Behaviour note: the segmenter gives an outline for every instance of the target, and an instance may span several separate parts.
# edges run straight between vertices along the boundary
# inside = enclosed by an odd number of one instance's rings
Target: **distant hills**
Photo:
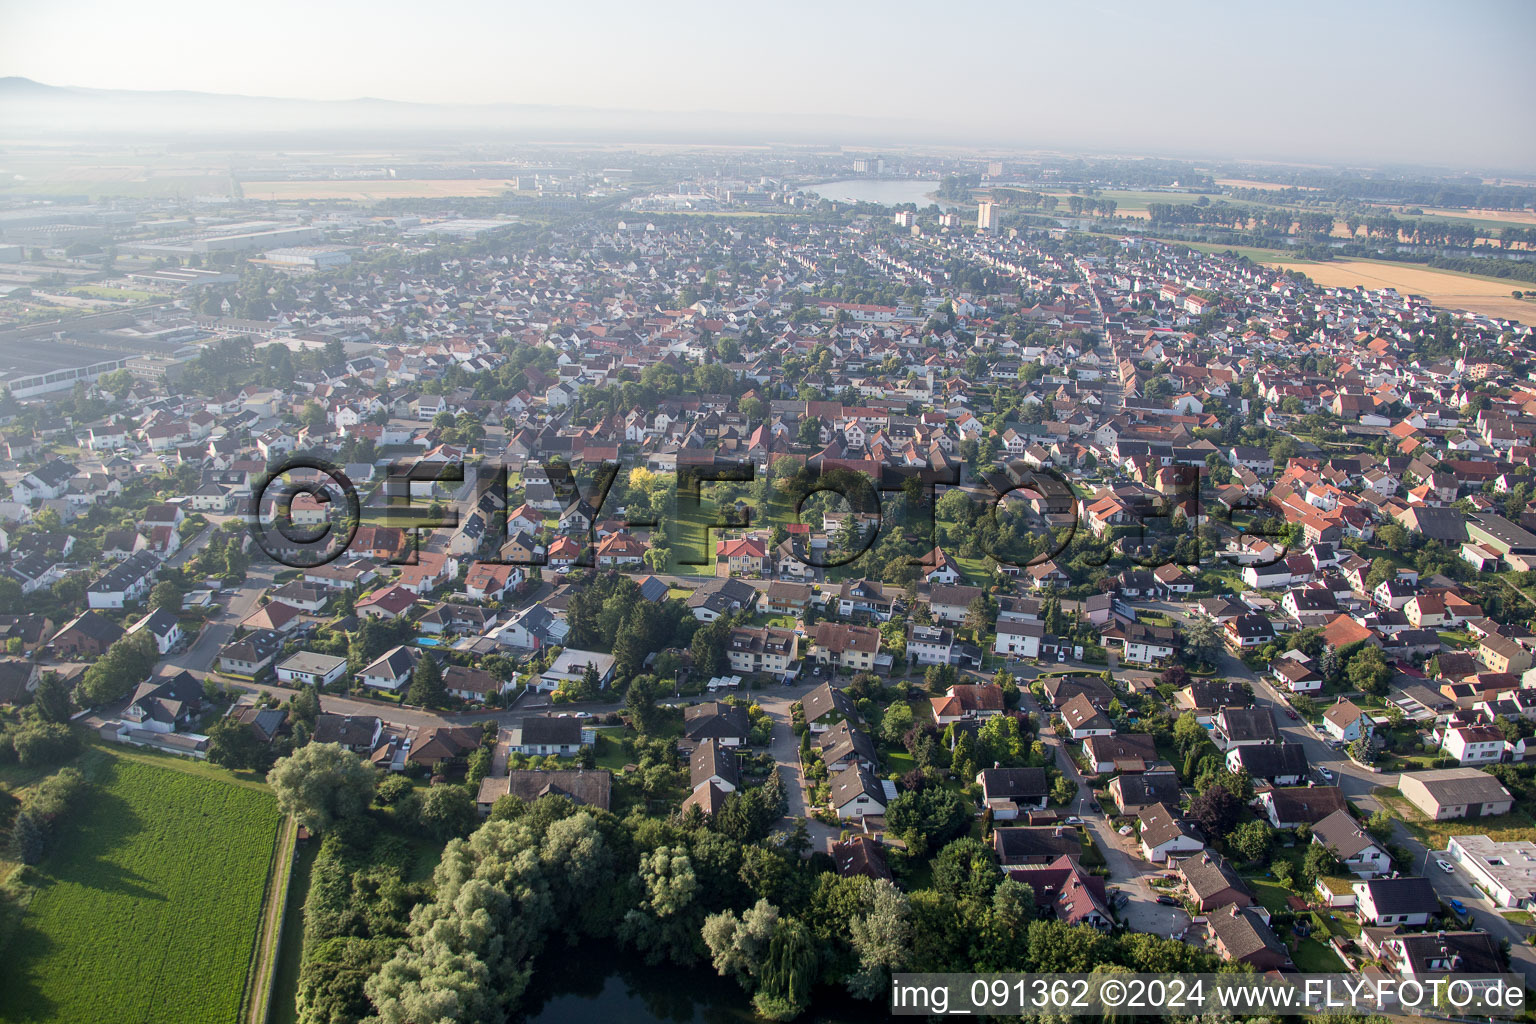
[[[720,143],[779,141],[793,143],[945,142],[954,132],[942,125],[830,115],[732,114],[717,111],[661,112],[524,104],[426,104],[369,98],[324,101],[182,91],[134,91],[54,86],[15,76],[0,78],[0,131],[11,137],[38,135],[253,135],[335,133],[358,135],[407,134],[495,136],[527,140]]]

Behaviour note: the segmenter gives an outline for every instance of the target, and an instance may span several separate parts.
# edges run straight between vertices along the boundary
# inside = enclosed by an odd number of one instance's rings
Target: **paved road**
[[[275,567],[265,563],[253,563],[248,572],[246,580],[234,595],[230,596],[222,612],[206,623],[198,637],[188,648],[172,655],[163,662],[161,672],[185,669],[196,674],[206,673],[213,667],[219,651],[230,641],[239,623],[257,607],[261,594],[272,585]]]
[[[1094,812],[1091,808],[1092,794],[1090,785],[1071,756],[1069,748],[1049,727],[1050,714],[1044,713],[1027,685],[1037,672],[1032,670],[1015,672],[1026,676],[1026,687],[1021,690],[1021,708],[1032,713],[1041,727],[1039,735],[1058,769],[1077,787],[1077,795],[1071,805],[1071,813],[1081,819],[1086,830],[1105,857],[1111,883],[1128,897],[1128,903],[1118,912],[1121,919],[1131,923],[1138,930],[1164,935],[1181,934],[1191,920],[1182,909],[1156,904],[1156,897],[1162,894],[1148,883],[1163,869],[1141,858],[1135,837],[1123,837],[1114,829],[1106,807]]]
[[[1311,766],[1328,768],[1334,775],[1334,782],[1364,815],[1385,809],[1372,792],[1378,788],[1395,788],[1400,777],[1395,773],[1376,773],[1353,762],[1331,746],[1306,722],[1293,720],[1284,712],[1288,704],[1274,686],[1229,654],[1224,654],[1219,671],[1228,678],[1251,684],[1257,705],[1270,707],[1284,739],[1304,745]],[[1510,942],[1512,970],[1523,973],[1531,984],[1536,987],[1536,950],[1525,941],[1531,930],[1514,925],[1497,912],[1493,903],[1473,887],[1462,868],[1449,875],[1434,864],[1445,851],[1429,851],[1397,820],[1392,840],[1410,854],[1410,863],[1393,865],[1401,874],[1426,876],[1442,899],[1459,898],[1470,909],[1474,927],[1485,928],[1493,937]],[[1181,607],[1164,603],[1151,606],[1180,620],[1188,618]],[[1469,821],[1467,831],[1474,834],[1479,830]]]

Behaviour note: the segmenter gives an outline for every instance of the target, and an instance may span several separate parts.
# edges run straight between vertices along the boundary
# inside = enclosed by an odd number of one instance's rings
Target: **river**
[[[930,194],[935,193],[940,185],[937,181],[905,179],[855,179],[820,183],[803,186],[805,191],[815,193],[823,198],[841,202],[862,202],[893,206],[914,202],[920,209],[936,203],[942,209],[954,209],[953,203],[930,198]]]

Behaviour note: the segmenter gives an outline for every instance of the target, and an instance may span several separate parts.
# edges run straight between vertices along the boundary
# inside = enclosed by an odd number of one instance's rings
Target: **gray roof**
[[[690,758],[690,783],[695,788],[705,781],[713,777],[717,777],[734,786],[740,786],[740,763],[738,755],[730,748],[724,747],[711,738],[699,744],[694,750]]]
[[[1423,913],[1434,915],[1440,911],[1440,900],[1429,879],[1421,877],[1374,878],[1361,883],[1369,892],[1378,914],[1393,915]]]
[[[1312,835],[1316,841],[1332,849],[1340,859],[1346,860],[1375,845],[1375,841],[1364,832],[1347,810],[1340,808],[1312,826]]]
[[[830,785],[831,802],[833,807],[841,807],[864,795],[882,806],[886,803],[885,794],[878,780],[861,764],[833,774]]]
[[[1509,792],[1492,775],[1475,768],[1451,768],[1403,774],[1402,779],[1411,779],[1424,787],[1437,802],[1444,805],[1455,805],[1497,802],[1511,799]]]
[[[1283,742],[1276,744],[1253,745],[1236,748],[1236,756],[1242,769],[1247,771],[1251,779],[1264,780],[1287,776],[1304,776],[1310,764],[1303,743]]]
[[[850,719],[858,716],[853,700],[845,691],[832,687],[830,683],[824,683],[802,697],[802,706],[806,722],[814,722],[828,714],[838,711]]]
[[[513,729],[512,746],[533,745],[575,745],[581,742],[581,723],[579,719],[548,716],[533,716],[523,720],[521,724]]]
[[[879,765],[879,754],[874,742],[867,734],[853,727],[851,722],[845,719],[815,738],[825,763],[834,764],[853,758],[872,765]]]

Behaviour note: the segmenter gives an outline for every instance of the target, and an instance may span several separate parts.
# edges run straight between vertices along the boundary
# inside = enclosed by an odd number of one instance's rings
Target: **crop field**
[[[1526,323],[1536,322],[1536,302],[1513,298],[1512,291],[1532,289],[1530,285],[1514,280],[1500,280],[1405,264],[1355,260],[1323,262],[1274,262],[1269,265],[1285,269],[1299,270],[1320,286],[1335,287],[1362,286],[1368,288],[1394,287],[1399,293],[1421,295],[1438,305],[1454,309],[1465,309],[1493,316],[1514,318]]]
[[[349,200],[361,202],[408,198],[446,198],[496,196],[516,186],[505,179],[487,178],[467,179],[431,179],[409,180],[382,179],[294,181],[248,181],[242,183],[242,191],[249,200]]]
[[[37,891],[11,941],[5,969],[0,972],[0,1022],[138,1022],[142,1024],[236,1024],[257,933],[268,869],[279,822],[273,797],[260,789],[111,755],[96,776],[96,785],[67,822],[53,849],[40,866]]]

